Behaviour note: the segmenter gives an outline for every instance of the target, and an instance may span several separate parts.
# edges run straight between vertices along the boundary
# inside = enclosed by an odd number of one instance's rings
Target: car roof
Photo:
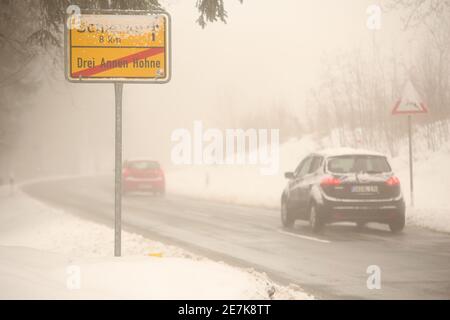
[[[124,160],[127,162],[152,162],[159,163],[158,161],[147,158],[131,158]]]
[[[362,149],[348,148],[328,148],[313,153],[313,154],[322,156],[327,157],[339,156],[352,155],[363,155],[378,156],[387,157],[384,154],[374,151]]]

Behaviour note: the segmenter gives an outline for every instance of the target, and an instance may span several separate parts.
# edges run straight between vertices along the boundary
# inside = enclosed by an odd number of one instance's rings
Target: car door
[[[295,172],[294,173],[294,178],[291,183],[290,194],[291,205],[301,209],[301,190],[303,179],[304,176],[308,173],[312,159],[312,158],[313,157],[309,156],[303,160],[297,168]]]
[[[317,173],[320,166],[322,162],[322,157],[318,156],[310,156],[311,160],[309,164],[308,168],[304,168],[304,173],[300,180],[298,184],[298,204],[301,209],[301,212],[306,213],[309,205],[311,191],[312,187],[315,182],[317,178]]]

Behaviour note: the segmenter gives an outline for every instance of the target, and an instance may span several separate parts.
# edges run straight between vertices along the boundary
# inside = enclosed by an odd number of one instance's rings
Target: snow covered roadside
[[[407,205],[407,220],[409,224],[416,225],[443,232],[450,232],[450,200],[449,196],[450,186],[450,144],[448,143],[438,151],[433,153],[424,152],[420,153],[416,152],[414,164],[414,207],[410,207],[409,170],[409,165],[406,147],[400,152],[401,156],[392,159],[392,164],[397,175],[399,176]]]
[[[318,149],[317,143],[309,136],[299,140],[292,140],[280,146],[280,167],[276,175],[261,175],[259,166],[244,164],[246,165],[185,166],[176,167],[171,170],[166,170],[167,190],[172,193],[198,198],[202,198],[239,204],[270,207],[278,207],[280,203],[281,194],[286,184],[286,180],[284,177],[284,172],[289,171],[294,171],[299,162],[310,153]]]
[[[221,262],[215,262],[192,254],[176,247],[165,245],[128,232],[123,232],[123,258],[113,258],[113,232],[111,228],[95,223],[83,220],[57,209],[52,208],[37,201],[18,191],[11,196],[7,187],[0,187],[0,299],[196,299],[305,299],[312,298],[295,286],[284,287],[273,283],[265,274],[249,269],[235,268]]]

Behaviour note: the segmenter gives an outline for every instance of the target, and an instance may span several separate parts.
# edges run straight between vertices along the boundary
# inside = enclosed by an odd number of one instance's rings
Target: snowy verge
[[[318,149],[318,146],[312,137],[308,136],[300,140],[294,140],[287,142],[280,146],[279,171],[274,175],[262,175],[260,171],[260,166],[247,164],[239,165],[205,165],[179,166],[166,171],[167,188],[169,192],[196,198],[202,198],[238,204],[269,207],[278,207],[280,203],[281,194],[286,184],[286,180],[284,177],[284,172],[289,171],[294,171],[299,162],[310,153]]]
[[[407,207],[407,215],[408,223],[424,227],[443,232],[450,233],[450,200],[449,196],[450,184],[450,142],[442,146],[437,152],[416,152],[414,159],[414,207]],[[410,204],[409,171],[408,151],[405,146],[400,152],[400,156],[392,159],[392,164],[396,173],[400,179],[406,203]]]
[[[6,187],[0,187],[0,289],[0,299],[145,299],[307,299],[312,298],[296,286],[280,286],[271,281],[265,274],[249,269],[235,268],[221,262],[216,262],[197,256],[179,248],[162,244],[128,232],[123,232],[123,258],[113,258],[113,230],[103,225],[81,219],[41,203],[18,191],[11,195]]]

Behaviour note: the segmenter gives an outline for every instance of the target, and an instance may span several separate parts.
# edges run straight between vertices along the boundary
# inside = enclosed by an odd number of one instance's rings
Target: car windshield
[[[391,168],[386,158],[382,156],[360,155],[348,155],[344,156],[339,156],[328,159],[327,168],[329,172],[341,174],[365,172],[366,173],[377,173],[390,172]]]
[[[151,169],[158,169],[159,167],[159,163],[154,161],[132,161],[128,162],[127,166],[132,169],[146,170]]]

